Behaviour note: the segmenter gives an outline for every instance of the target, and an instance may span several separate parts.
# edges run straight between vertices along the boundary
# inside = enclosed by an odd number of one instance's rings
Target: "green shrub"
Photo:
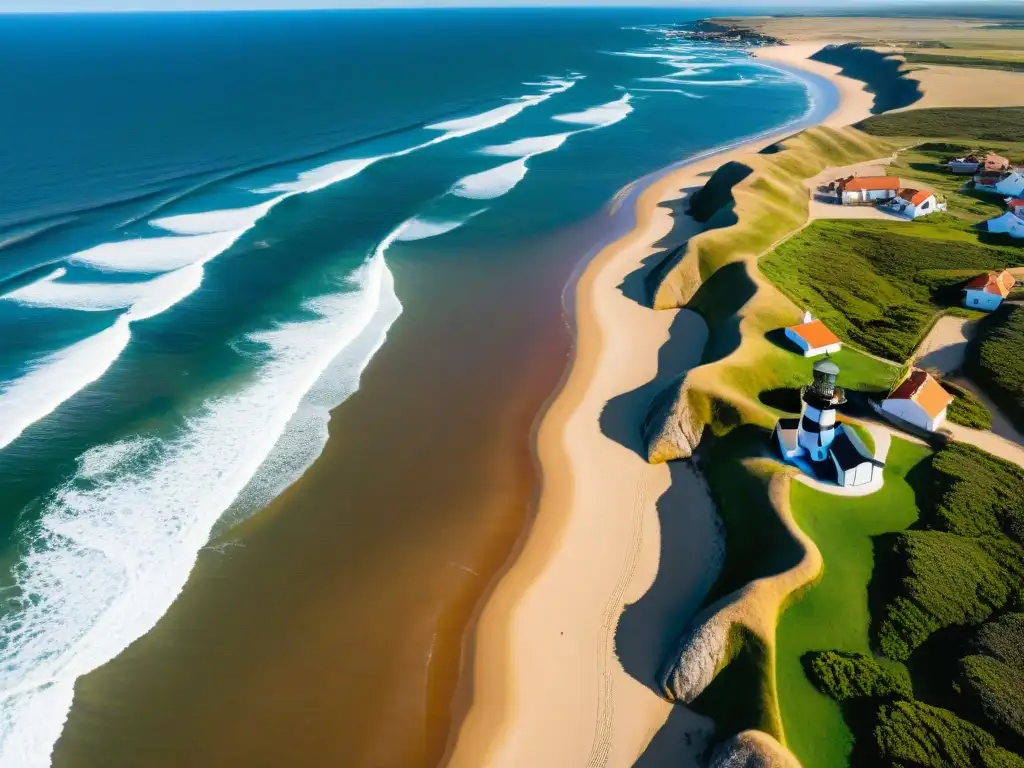
[[[820,691],[839,701],[857,698],[913,699],[913,694],[909,679],[883,667],[868,655],[854,652],[834,651],[820,651],[807,653],[803,659],[811,680]]]
[[[959,662],[957,684],[962,693],[979,713],[981,720],[995,732],[1007,731],[1018,738],[1024,738],[1024,671],[989,656],[977,655],[966,657]]]
[[[980,385],[1015,424],[1018,429],[1024,430],[1024,354],[1020,354],[1024,347],[1024,307],[1005,304],[980,324],[979,331],[969,344],[965,363],[967,372]]]
[[[890,552],[885,556],[890,559],[890,571],[901,575],[899,582],[885,586],[896,592],[884,601],[882,620],[873,627],[876,645],[888,658],[903,661],[937,629],[950,626],[980,624],[996,610],[1003,608],[1024,584],[1024,557],[1018,545],[1002,535],[969,538],[940,531],[919,531],[915,530],[894,536]]]
[[[952,443],[932,458],[931,486],[920,490],[929,499],[920,521],[923,527],[972,537],[1002,533],[1020,543],[1024,543],[1024,469],[986,453],[975,447],[961,443]]]
[[[999,747],[991,734],[948,711],[917,702],[899,701],[880,706],[874,731],[875,746],[882,765],[933,768],[1024,768],[1024,759]]]
[[[948,408],[946,417],[953,423],[976,429],[987,430],[992,428],[992,416],[987,409],[970,390],[948,382],[943,382],[942,386],[955,398]]]
[[[985,624],[978,633],[974,641],[974,647],[978,652],[999,660],[1020,670],[1024,670],[1024,613],[1007,613],[997,620]]]

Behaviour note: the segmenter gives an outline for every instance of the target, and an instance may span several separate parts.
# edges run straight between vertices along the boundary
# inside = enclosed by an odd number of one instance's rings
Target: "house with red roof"
[[[805,312],[803,320],[800,324],[786,328],[785,336],[797,346],[805,357],[812,357],[824,354],[833,354],[841,349],[841,340],[825,326],[822,321],[814,319],[809,312]]]
[[[872,204],[880,202],[886,202],[893,199],[902,185],[899,177],[881,176],[851,176],[836,182],[837,193],[842,204]]]
[[[927,372],[915,369],[893,392],[882,404],[882,410],[913,425],[932,432],[936,431],[946,418],[947,408],[954,398]]]
[[[927,190],[919,190],[911,188],[901,188],[889,204],[893,210],[909,218],[914,219],[946,208],[945,204],[937,202],[934,193]]]
[[[978,276],[967,283],[963,303],[965,307],[986,311],[991,311],[997,309],[1014,288],[1016,280],[1009,271],[1005,270],[999,272],[989,272]]]

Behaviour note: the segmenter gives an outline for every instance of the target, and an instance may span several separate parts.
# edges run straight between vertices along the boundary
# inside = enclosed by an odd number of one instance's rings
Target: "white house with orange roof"
[[[938,202],[934,194],[927,190],[920,190],[909,188],[901,188],[889,204],[894,211],[912,219],[946,209],[945,204]]]
[[[955,399],[930,374],[921,370],[914,370],[882,404],[882,410],[920,428],[934,432],[945,421],[948,406]]]
[[[894,198],[901,187],[901,181],[898,177],[882,176],[853,176],[838,181],[835,186],[841,203],[845,205],[858,204],[871,204],[890,201]]]
[[[992,311],[997,309],[1014,288],[1016,281],[1013,275],[1007,269],[1000,272],[991,272],[978,276],[966,284],[963,303],[964,307],[986,311]]]
[[[833,354],[841,349],[841,340],[825,326],[822,321],[814,319],[810,312],[805,312],[801,323],[785,329],[785,336],[797,346],[805,357],[812,357],[824,354]]]

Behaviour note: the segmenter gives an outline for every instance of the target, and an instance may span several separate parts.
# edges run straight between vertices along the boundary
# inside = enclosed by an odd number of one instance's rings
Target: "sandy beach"
[[[450,748],[448,765],[462,767],[693,765],[710,734],[711,721],[661,698],[655,679],[666,654],[713,582],[721,550],[716,514],[704,483],[690,463],[649,465],[643,456],[639,430],[652,397],[674,378],[700,361],[707,330],[699,316],[685,310],[654,311],[643,305],[642,275],[700,227],[683,214],[686,199],[720,165],[771,144],[792,131],[783,131],[665,173],[636,199],[636,225],[630,233],[607,247],[587,265],[574,288],[576,342],[574,359],[565,382],[540,423],[536,448],[542,481],[537,517],[513,562],[487,602],[466,651],[472,701]],[[840,106],[823,121],[830,126],[848,125],[867,116],[873,98],[858,82],[836,75],[837,68],[806,60],[822,43],[759,49],[757,56],[826,76],[840,92]]]

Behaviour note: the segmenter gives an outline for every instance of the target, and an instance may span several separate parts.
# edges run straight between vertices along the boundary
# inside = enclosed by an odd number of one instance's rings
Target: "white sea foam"
[[[525,138],[501,145],[494,145],[482,148],[479,153],[489,155],[511,157],[519,157],[530,156],[558,149],[572,134],[572,132]]]
[[[625,118],[634,109],[630,103],[631,97],[627,92],[618,100],[587,109],[581,112],[556,115],[553,119],[563,122],[598,127],[605,127],[613,124]]]
[[[251,206],[241,208],[209,211],[158,218],[150,221],[150,225],[164,230],[183,235],[198,235],[248,230],[267,214],[284,197],[279,197]]]
[[[68,258],[69,263],[87,266],[104,272],[163,272],[175,270],[188,265],[207,262],[229,248],[244,232],[240,230],[190,236],[142,238],[105,243],[75,254]]]
[[[527,172],[526,157],[481,172],[467,176],[458,181],[449,192],[455,196],[472,199],[491,199],[499,197],[510,191],[524,178]]]
[[[341,160],[300,173],[294,181],[279,183],[251,191],[258,194],[267,193],[306,193],[322,189],[355,176],[374,163],[389,156],[388,155]]]
[[[400,229],[397,236],[397,240],[404,241],[411,241],[425,239],[443,234],[454,230],[463,225],[470,219],[487,209],[482,209],[473,212],[468,215],[458,219],[442,220],[434,220],[423,217],[415,217],[405,222]]]
[[[159,314],[198,288],[202,278],[202,265],[192,265],[144,281],[87,283],[61,280],[60,270],[33,283],[6,294],[2,298],[27,306],[95,312],[122,309],[130,309],[130,319],[137,320]]]
[[[672,93],[679,94],[694,99],[702,99],[706,96],[691,93],[682,89],[662,88],[630,88],[630,92],[649,92]]]
[[[13,573],[20,596],[0,620],[0,633],[7,641],[0,649],[0,765],[22,768],[44,768],[71,706],[75,679],[108,662],[153,627],[178,595],[220,515],[247,489],[255,473],[282,467],[273,464],[274,447],[283,436],[305,449],[322,447],[327,415],[321,406],[313,424],[303,397],[343,353],[361,343],[365,354],[345,372],[332,372],[342,388],[332,394],[335,404],[356,389],[361,372],[401,309],[383,254],[398,232],[393,232],[358,272],[350,289],[310,300],[305,307],[316,319],[284,323],[249,337],[261,348],[258,375],[236,393],[212,399],[169,440],[134,438],[92,448],[81,457],[77,474],[42,502],[40,520],[21,529],[21,558]],[[314,426],[315,436],[303,431]]]
[[[100,378],[117,358],[128,343],[130,336],[127,319],[119,318],[111,327],[57,352],[31,362],[24,373],[16,380],[0,385],[0,448],[5,447],[22,434],[27,427],[54,411],[62,402],[84,387]],[[0,751],[0,764],[4,764]]]

